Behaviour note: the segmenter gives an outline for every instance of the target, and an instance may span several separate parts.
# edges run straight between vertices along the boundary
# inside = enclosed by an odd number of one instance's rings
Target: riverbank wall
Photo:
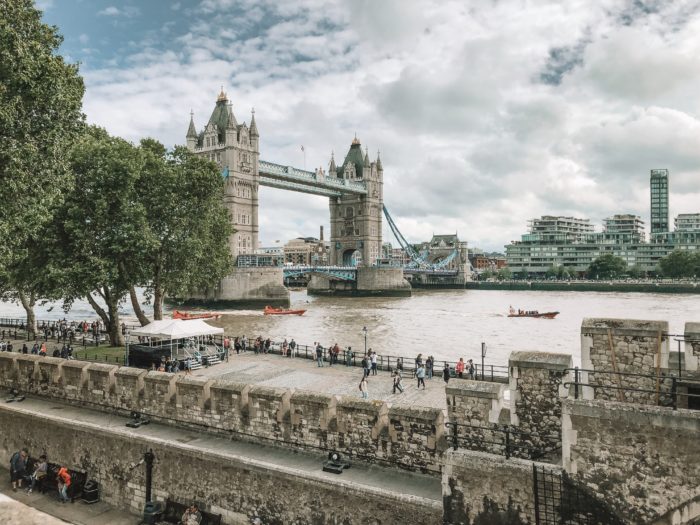
[[[568,291],[591,292],[623,292],[656,293],[695,294],[700,294],[700,283],[638,283],[616,282],[567,282],[529,281],[508,281],[496,282],[476,281],[465,283],[464,289],[481,290],[511,290],[534,291]]]

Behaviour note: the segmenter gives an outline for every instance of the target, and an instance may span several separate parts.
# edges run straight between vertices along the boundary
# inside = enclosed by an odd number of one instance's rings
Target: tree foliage
[[[672,278],[693,277],[700,276],[700,252],[695,253],[682,250],[675,250],[659,261],[659,268],[663,276]]]
[[[604,254],[594,260],[590,265],[587,272],[589,278],[600,279],[605,279],[616,278],[624,276],[627,270],[627,264],[622,258],[609,254]]]
[[[84,87],[76,65],[67,64],[57,51],[62,39],[55,27],[41,23],[41,12],[35,9],[31,0],[3,0],[0,4],[0,203],[0,237],[5,243],[0,253],[0,265],[6,265],[10,256],[17,255],[16,249],[37,238],[40,231],[51,220],[51,213],[63,193],[67,163],[65,154],[83,126],[83,116],[81,110]]]

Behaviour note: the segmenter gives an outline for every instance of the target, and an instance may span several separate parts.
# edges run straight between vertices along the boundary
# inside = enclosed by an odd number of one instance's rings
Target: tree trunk
[[[154,288],[153,306],[154,308],[154,320],[162,320],[163,316],[163,308],[164,298],[165,294],[160,286],[156,285]]]
[[[18,295],[22,305],[25,310],[27,318],[26,329],[32,340],[36,335],[37,331],[36,324],[36,318],[34,308],[36,298],[33,292],[29,294],[29,297],[23,292],[19,290]]]
[[[87,299],[93,308],[102,320],[106,328],[110,341],[110,345],[116,347],[124,345],[124,341],[119,324],[118,299],[110,291],[105,285],[104,289],[99,291],[107,305],[107,313],[95,300],[90,293],[87,295]]]
[[[142,308],[138,301],[137,294],[136,296],[135,286],[131,285],[129,288],[129,292],[132,306],[137,317],[141,325],[144,326],[150,323],[149,319],[147,317],[144,313]]]

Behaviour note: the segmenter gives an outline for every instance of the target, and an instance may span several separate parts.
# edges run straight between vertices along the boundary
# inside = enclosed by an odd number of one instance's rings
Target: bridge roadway
[[[367,195],[367,190],[364,182],[358,181],[352,181],[335,177],[328,177],[320,173],[303,170],[266,161],[260,159],[258,167],[260,185],[270,187],[329,197],[339,197],[344,194]]]

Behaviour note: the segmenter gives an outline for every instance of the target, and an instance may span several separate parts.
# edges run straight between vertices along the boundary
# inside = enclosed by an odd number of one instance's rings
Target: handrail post
[[[574,387],[575,399],[578,399],[579,395],[579,366],[575,367],[575,376]]]
[[[505,455],[506,459],[510,459],[510,446],[511,448],[510,439],[510,432],[508,427],[506,427],[505,432]]]
[[[453,449],[456,450],[458,449],[458,430],[457,425],[456,423],[452,423],[453,431]]]
[[[677,399],[677,381],[675,377],[672,377],[672,385],[671,389],[672,399],[672,406],[673,410],[677,410],[678,406]]]

